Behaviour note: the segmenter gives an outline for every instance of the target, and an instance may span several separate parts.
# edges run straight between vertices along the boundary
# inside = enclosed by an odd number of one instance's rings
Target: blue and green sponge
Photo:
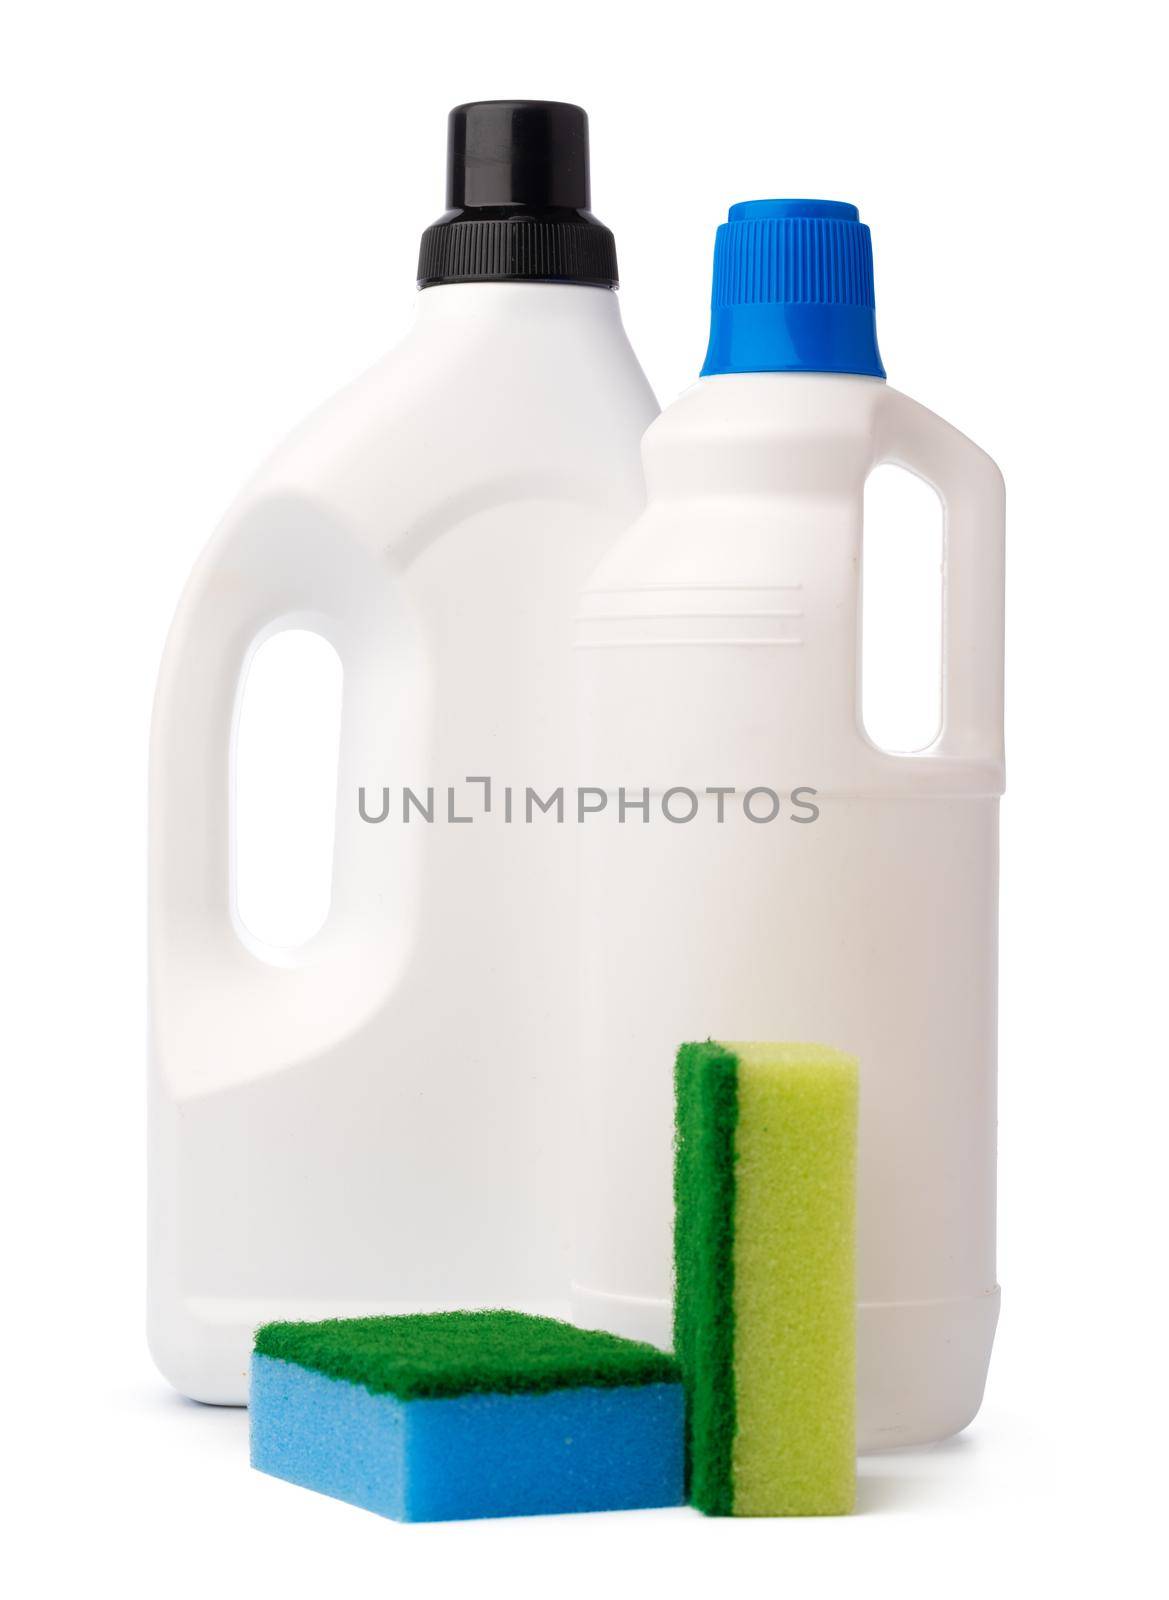
[[[263,1471],[401,1521],[421,1521],[666,1506],[683,1503],[684,1406],[679,1369],[672,1358],[650,1346],[515,1311],[483,1310],[265,1325],[256,1336],[250,1395],[252,1465]]]
[[[858,1089],[857,1061],[818,1045],[707,1043],[683,1044],[676,1060],[675,1259],[675,1351],[682,1367],[688,1405],[688,1485],[690,1501],[709,1515],[838,1515],[852,1510],[855,1496],[855,1180]]]

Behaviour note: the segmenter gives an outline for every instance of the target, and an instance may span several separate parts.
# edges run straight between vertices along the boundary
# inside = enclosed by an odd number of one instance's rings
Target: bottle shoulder
[[[657,585],[767,585],[790,565],[797,549],[802,564],[851,566],[860,557],[865,481],[884,462],[903,467],[933,486],[950,511],[1001,522],[1002,479],[992,459],[962,433],[916,401],[873,378],[798,373],[737,375],[704,379],[671,405],[648,431],[642,447],[648,500],[644,511],[617,540],[589,582],[592,594]]]
[[[884,460],[897,461],[905,441],[930,438],[934,449],[983,461],[987,469],[996,471],[989,457],[965,435],[917,401],[873,377],[803,372],[735,374],[703,378],[666,409],[646,434],[643,450],[650,499],[718,494],[855,493],[873,468]]]
[[[490,302],[481,316],[470,305],[458,314],[437,316],[423,308],[404,338],[368,370],[310,414],[269,458],[243,491],[242,502],[274,495],[309,495],[353,515],[369,503],[387,515],[392,503],[400,516],[417,516],[434,502],[508,477],[526,494],[537,479],[555,496],[607,500],[611,481],[628,497],[627,480],[639,476],[639,441],[658,406],[625,335],[611,292],[581,289],[581,296],[604,297],[610,303],[538,301],[532,316],[518,294]],[[460,295],[462,290],[445,287],[426,291],[419,297]],[[492,285],[475,287],[522,289],[541,286]]]
[[[814,427],[853,428],[869,420],[889,388],[882,380],[863,376],[793,372],[732,373],[701,378],[664,410],[648,437],[659,442],[675,437],[715,436],[735,432],[755,435]]]

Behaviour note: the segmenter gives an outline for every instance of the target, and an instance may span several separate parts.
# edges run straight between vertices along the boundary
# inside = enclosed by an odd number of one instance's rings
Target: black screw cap
[[[503,100],[468,103],[452,109],[448,121],[446,213],[423,234],[418,269],[418,286],[505,279],[575,283],[615,288],[618,282],[614,236],[591,214],[587,115],[580,107],[560,102]]]

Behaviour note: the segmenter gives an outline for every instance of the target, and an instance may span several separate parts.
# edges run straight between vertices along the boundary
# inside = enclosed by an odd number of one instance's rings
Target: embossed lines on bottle
[[[578,619],[577,648],[593,649],[688,645],[797,646],[804,642],[804,607],[803,584],[771,586],[679,584],[589,590],[582,598]]]

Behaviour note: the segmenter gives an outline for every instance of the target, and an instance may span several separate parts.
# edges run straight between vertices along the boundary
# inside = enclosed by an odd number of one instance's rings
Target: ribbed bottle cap
[[[448,121],[446,213],[422,235],[418,271],[418,286],[505,279],[575,283],[615,288],[618,280],[614,236],[591,213],[587,114],[578,106],[557,102],[504,100],[469,103],[452,109]]]
[[[715,243],[710,343],[701,375],[767,371],[830,372],[886,376],[877,348],[871,236],[854,206],[841,202],[812,200],[756,200],[731,206],[727,222],[719,227]]]

